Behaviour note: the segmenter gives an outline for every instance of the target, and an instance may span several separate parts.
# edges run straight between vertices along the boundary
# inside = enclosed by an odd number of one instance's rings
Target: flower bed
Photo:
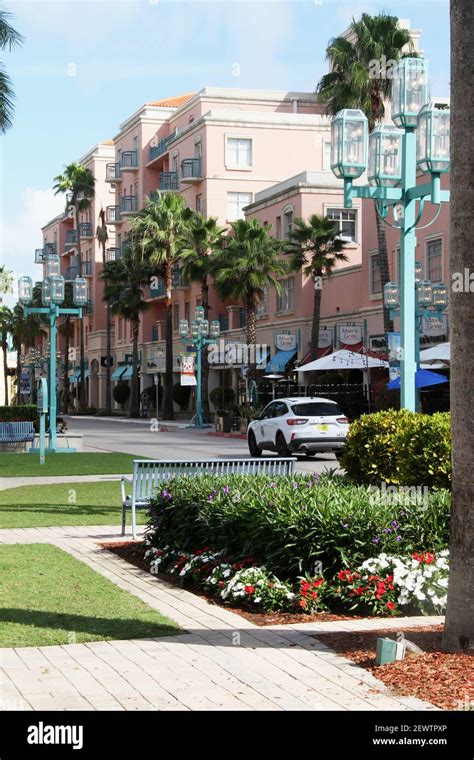
[[[146,536],[146,558],[153,573],[165,572],[223,602],[242,605],[266,612],[280,611],[313,613],[329,608],[342,608],[361,614],[384,615],[411,612],[438,612],[444,608],[447,583],[447,551],[449,524],[450,494],[440,490],[422,494],[406,492],[388,500],[384,491],[374,494],[373,488],[351,485],[339,476],[317,476],[297,475],[272,479],[265,476],[233,476],[228,483],[217,477],[178,478],[168,483],[152,502]]]

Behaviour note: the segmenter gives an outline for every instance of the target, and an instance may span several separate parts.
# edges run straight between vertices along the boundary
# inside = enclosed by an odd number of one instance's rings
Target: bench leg
[[[122,504],[122,531],[121,535],[123,536],[125,535],[126,525],[126,508],[125,504]]]
[[[132,501],[132,508],[131,506],[132,512],[132,537],[134,541],[136,538],[136,508],[134,503]]]

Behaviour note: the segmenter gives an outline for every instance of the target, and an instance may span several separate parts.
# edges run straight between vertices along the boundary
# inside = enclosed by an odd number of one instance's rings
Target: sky
[[[64,165],[81,157],[97,142],[116,136],[120,123],[146,102],[211,86],[302,91],[313,91],[321,75],[326,72],[325,50],[329,39],[345,31],[353,16],[384,11],[411,21],[411,26],[422,30],[421,47],[429,63],[432,95],[447,97],[449,93],[449,0],[374,1],[318,0],[105,0],[0,0],[1,5],[12,14],[12,24],[26,38],[22,47],[0,55],[15,85],[16,107],[13,128],[0,138],[0,262],[16,273],[39,277],[40,270],[33,262],[34,250],[42,244],[41,227],[64,208],[64,200],[52,193],[53,178],[62,171]],[[14,296],[5,298],[6,303],[14,303]]]

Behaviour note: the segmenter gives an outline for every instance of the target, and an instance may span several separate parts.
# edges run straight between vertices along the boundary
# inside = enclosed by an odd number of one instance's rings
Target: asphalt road
[[[68,430],[72,433],[79,433],[83,435],[83,451],[123,452],[154,459],[199,459],[239,457],[249,457],[246,440],[213,435],[211,428],[200,431],[187,428],[169,428],[168,432],[152,430],[149,421],[136,422],[98,418],[67,417]],[[318,455],[311,459],[302,456],[298,457],[297,470],[301,472],[320,472],[338,467],[338,462],[332,453]]]

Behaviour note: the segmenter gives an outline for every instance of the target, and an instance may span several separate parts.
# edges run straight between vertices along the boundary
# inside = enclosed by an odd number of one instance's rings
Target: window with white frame
[[[279,281],[281,285],[281,289],[279,293],[277,293],[277,311],[280,312],[289,311],[294,309],[294,277],[289,277]]]
[[[244,169],[252,168],[252,138],[245,138],[227,137],[226,144],[226,157],[225,162],[227,168],[237,168]]]
[[[442,282],[442,239],[440,238],[427,241],[426,246],[426,257],[427,279],[433,282]]]
[[[263,289],[263,296],[262,301],[258,304],[257,308],[256,313],[257,318],[260,319],[268,315],[268,303],[269,293],[268,288],[266,285]]]
[[[202,157],[202,143],[200,137],[194,144],[194,157],[198,159]]]
[[[240,219],[244,219],[245,215],[243,211],[243,208],[252,202],[252,193],[227,192],[227,221],[231,222]]]
[[[380,257],[378,252],[372,253],[369,258],[370,272],[370,291],[371,295],[375,295],[380,294],[382,290],[381,283],[380,261]]]
[[[327,217],[335,221],[338,225],[341,239],[348,241],[356,241],[356,228],[357,214],[356,210],[338,209],[327,209]]]
[[[179,172],[179,152],[176,151],[172,156],[172,164],[171,171],[177,173]]]
[[[195,209],[197,212],[202,213],[202,196],[201,194],[197,194],[195,200]]]
[[[283,235],[285,240],[290,240],[293,224],[293,208],[286,208],[283,213]]]
[[[331,171],[331,142],[332,141],[328,140],[323,142],[323,171]]]
[[[279,239],[281,239],[282,228],[281,223],[281,216],[277,216],[276,219],[276,237]]]

